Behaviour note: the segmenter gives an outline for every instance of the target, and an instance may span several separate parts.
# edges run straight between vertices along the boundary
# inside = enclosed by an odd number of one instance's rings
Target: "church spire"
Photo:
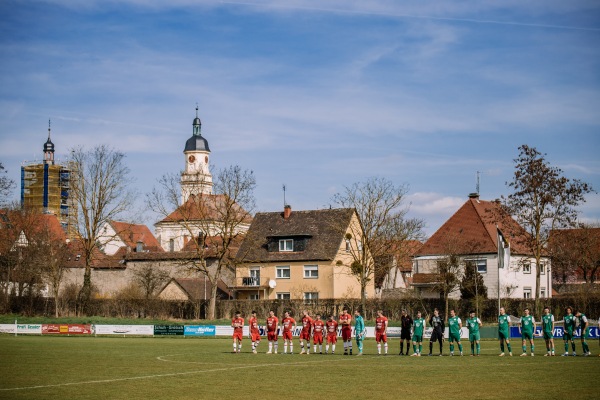
[[[193,122],[193,135],[196,136],[201,136],[201,121],[199,117],[198,116],[198,104],[196,104],[196,116]]]
[[[45,144],[44,145],[44,163],[47,164],[54,165],[54,145],[51,140],[51,121],[49,118],[48,129],[48,138]]]

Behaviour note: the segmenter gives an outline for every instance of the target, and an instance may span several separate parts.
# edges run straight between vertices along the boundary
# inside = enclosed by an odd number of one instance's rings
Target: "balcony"
[[[258,289],[267,288],[270,278],[262,277],[246,276],[244,277],[236,277],[236,287],[239,291],[239,289]]]

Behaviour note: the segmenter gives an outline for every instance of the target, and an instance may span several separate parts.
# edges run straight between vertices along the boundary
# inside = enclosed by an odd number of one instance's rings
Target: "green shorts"
[[[421,335],[413,335],[412,340],[414,342],[418,343],[423,341],[422,338],[424,337]]]
[[[547,340],[553,339],[553,334],[552,332],[544,331],[543,332],[543,337],[546,341]]]
[[[508,340],[510,339],[510,335],[508,331],[500,331],[499,330],[498,335],[499,340]]]
[[[589,334],[589,328],[588,328],[583,332],[582,332],[581,336],[580,336],[582,340],[584,340],[588,338]]]
[[[533,333],[526,332],[522,332],[522,338],[523,340],[530,339],[528,340],[533,340],[534,336]]]
[[[574,332],[569,332],[565,331],[563,335],[563,340],[568,341],[572,341],[574,336],[573,333]]]
[[[449,342],[452,343],[456,341],[456,342],[460,342],[461,341],[460,334],[457,334],[449,333]]]
[[[479,341],[480,339],[480,333],[470,333],[469,336],[469,340],[470,342]]]

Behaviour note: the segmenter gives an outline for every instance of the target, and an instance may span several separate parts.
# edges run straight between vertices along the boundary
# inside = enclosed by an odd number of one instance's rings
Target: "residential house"
[[[512,218],[501,213],[499,202],[480,200],[478,194],[471,194],[463,206],[442,225],[413,257],[413,275],[412,286],[419,295],[426,298],[436,298],[440,296],[438,288],[440,281],[440,267],[444,267],[451,256],[455,256],[465,268],[475,268],[483,277],[489,298],[497,298],[499,293],[501,297],[516,298],[535,298],[536,284],[536,269],[540,268],[541,283],[540,288],[540,297],[552,297],[552,279],[549,258],[544,256],[539,266],[535,264],[535,259],[524,243],[528,233]],[[509,241],[511,254],[507,267],[498,268],[498,228]],[[457,288],[450,293],[450,298],[460,298],[460,292]]]
[[[407,240],[399,243],[395,243],[392,247],[389,255],[385,256],[378,260],[379,264],[386,273],[377,275],[381,276],[380,281],[376,281],[376,286],[382,290],[382,297],[395,297],[405,295],[408,291],[412,291],[412,269],[413,263],[412,258],[424,244],[417,240]]]
[[[198,301],[210,299],[210,295],[212,287],[211,282],[204,277],[202,278],[172,278],[158,293],[157,298],[164,300],[175,301]],[[217,284],[217,297],[220,299],[227,299],[231,297],[231,294],[227,285],[220,279]]]
[[[351,274],[349,267],[352,263],[351,246],[361,241],[347,239],[352,232],[357,232],[360,225],[357,213],[354,209],[331,209],[300,211],[292,211],[291,206],[286,206],[283,212],[257,213],[238,252],[239,263],[235,269],[236,280],[234,288],[238,299],[303,299],[307,301],[321,299],[360,298],[360,284],[356,277]],[[367,286],[367,297],[374,297],[375,293],[373,280]]]

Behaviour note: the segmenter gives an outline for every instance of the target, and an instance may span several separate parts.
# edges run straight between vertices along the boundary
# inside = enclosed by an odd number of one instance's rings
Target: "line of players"
[[[337,321],[332,314],[325,322],[318,313],[314,320],[305,309],[301,320],[302,328],[300,335],[300,354],[310,354],[310,341],[311,335],[313,340],[313,353],[323,354],[322,347],[325,340],[325,353],[335,354],[338,327],[341,326],[344,355],[353,355],[351,316],[348,312],[348,308],[344,308]],[[413,356],[422,356],[423,337],[427,323],[419,311],[414,321],[405,310],[402,310],[400,344],[400,355],[409,355],[412,340]],[[564,330],[565,352],[562,356],[569,356],[568,347],[569,341],[576,356],[574,334],[577,327],[581,327],[581,339],[584,357],[591,354],[586,341],[589,334],[589,323],[585,315],[580,312],[573,314],[572,308],[568,306],[564,319]],[[527,307],[519,321],[519,330],[522,336],[522,356],[526,356],[526,342],[529,341],[532,357],[534,354],[534,335],[537,323]],[[429,356],[432,356],[434,342],[439,342],[439,356],[443,356],[443,346],[445,325],[437,307],[428,321],[432,331],[429,343]],[[454,356],[455,342],[462,357],[463,351],[461,340],[462,321],[452,308],[448,319],[450,356]],[[471,356],[480,356],[480,328],[483,324],[474,311],[470,311],[466,323],[469,333],[469,340],[471,347]],[[378,310],[375,322],[375,336],[378,354],[388,355],[387,331],[388,319],[383,315],[382,310]],[[505,344],[511,357],[512,349],[510,342],[510,317],[502,307],[498,319],[498,335],[501,351],[500,356],[505,356]],[[542,335],[545,339],[547,351],[546,356],[555,356],[553,336],[555,321],[548,307],[545,307],[542,319]],[[266,321],[268,348],[267,354],[278,354],[278,332],[280,328],[279,320],[271,310]],[[280,325],[284,344],[283,354],[293,354],[292,332],[296,329],[297,322],[290,315],[286,311]],[[241,353],[244,320],[237,311],[232,321],[233,332],[233,353]],[[363,354],[363,342],[366,332],[363,318],[358,310],[354,312],[355,336],[359,356]],[[252,352],[256,354],[261,338],[256,312],[252,310],[252,315],[249,321],[249,335],[252,342]],[[406,340],[406,353],[403,349]]]

